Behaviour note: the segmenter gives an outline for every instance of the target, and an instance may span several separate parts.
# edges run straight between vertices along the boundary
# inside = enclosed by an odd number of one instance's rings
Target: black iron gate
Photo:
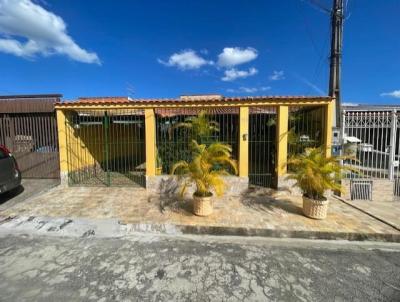
[[[274,187],[276,183],[276,173],[275,169],[276,155],[276,109],[272,107],[251,107],[249,114],[249,184],[266,187]]]
[[[67,115],[66,127],[67,135],[67,153],[69,185],[103,186],[145,186],[145,135],[144,110],[107,110],[109,111],[69,112]]]

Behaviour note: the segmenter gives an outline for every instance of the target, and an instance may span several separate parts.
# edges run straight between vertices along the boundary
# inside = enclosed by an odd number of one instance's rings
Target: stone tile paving
[[[19,204],[0,213],[0,216],[24,216],[75,217],[97,218],[102,219],[115,218],[124,223],[154,223],[158,224],[169,223],[179,225],[229,227],[294,231],[331,232],[371,234],[394,234],[399,237],[400,232],[389,226],[336,199],[330,201],[328,218],[322,222],[304,217],[301,210],[302,202],[301,197],[293,196],[286,192],[279,192],[268,189],[251,189],[243,195],[234,197],[233,196],[216,199],[214,213],[208,217],[197,217],[191,213],[191,207],[190,198],[184,199],[164,197],[149,194],[142,188],[98,188],[78,187],[64,188],[59,186],[41,195]]]

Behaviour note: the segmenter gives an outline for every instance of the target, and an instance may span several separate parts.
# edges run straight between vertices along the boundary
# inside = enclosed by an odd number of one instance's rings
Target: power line
[[[328,54],[326,50],[328,44],[329,36],[329,27],[326,28],[326,32],[324,36],[325,38],[322,44],[318,45],[320,43],[317,43],[313,36],[310,24],[308,21],[304,12],[301,5],[299,5],[299,10],[301,13],[307,34],[315,51],[318,56],[317,62],[314,69],[313,74],[312,72],[311,82],[314,82],[317,77],[318,77],[322,70],[323,64],[323,60],[328,58]],[[307,91],[306,94],[310,94],[313,89],[309,86]]]
[[[305,2],[307,2],[312,6],[325,13],[331,14],[332,10],[326,7],[317,0],[308,0]]]

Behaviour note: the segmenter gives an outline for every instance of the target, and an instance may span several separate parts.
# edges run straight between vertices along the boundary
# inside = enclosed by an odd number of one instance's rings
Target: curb
[[[173,235],[200,235],[223,236],[235,236],[258,237],[285,238],[327,240],[367,241],[376,241],[400,243],[400,234],[393,233],[389,234],[385,233],[359,233],[337,232],[302,231],[294,231],[270,229],[265,229],[234,227],[212,226],[172,225],[174,224],[153,224],[149,223],[137,224],[126,224],[120,221],[119,224],[123,226],[131,232]]]
[[[282,238],[327,240],[367,241],[400,243],[400,232],[395,231],[392,233],[362,233],[340,232],[321,232],[317,231],[265,229],[238,227],[210,226],[202,226],[148,223],[125,223],[116,219],[96,220],[98,219],[83,219],[59,217],[19,216],[12,217],[0,216],[0,233],[27,233],[54,236],[81,237],[82,238],[90,237],[105,238],[122,238],[139,234],[166,235],[174,236],[187,235],[238,236],[275,238]]]
[[[400,228],[390,222],[365,210],[353,204],[338,196],[333,196],[333,197],[342,202],[356,209],[373,218],[393,228],[398,231],[400,231]]]

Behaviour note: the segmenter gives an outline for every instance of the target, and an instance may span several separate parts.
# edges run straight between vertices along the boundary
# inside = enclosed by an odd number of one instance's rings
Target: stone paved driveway
[[[198,217],[191,214],[190,200],[179,200],[175,198],[161,198],[157,196],[148,194],[144,189],[132,188],[89,188],[77,187],[67,188],[57,187],[24,203],[16,205],[2,212],[1,216],[32,216],[101,218],[102,219],[115,218],[124,223],[168,223],[180,225],[229,227],[291,231],[332,232],[350,234],[394,234],[399,237],[400,232],[389,226],[336,199],[331,199],[328,217],[325,221],[319,221],[303,217],[301,210],[301,198],[281,192],[263,189],[251,190],[242,196],[221,198],[216,201],[214,214],[208,217]]]

